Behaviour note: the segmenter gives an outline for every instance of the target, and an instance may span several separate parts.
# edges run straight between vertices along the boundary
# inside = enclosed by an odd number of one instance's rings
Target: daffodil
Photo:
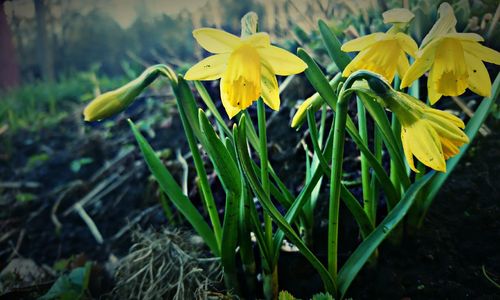
[[[419,172],[415,167],[413,157],[414,156],[425,165],[437,171],[446,172],[446,160],[451,157],[459,153],[459,147],[464,144],[469,142],[467,135],[461,130],[465,127],[463,121],[450,113],[432,108],[415,98],[405,93],[393,91],[391,97],[384,99],[389,109],[395,113],[402,126],[401,137],[404,152],[410,168],[416,172]]]
[[[206,50],[214,54],[202,60],[189,69],[185,75],[186,80],[215,80],[221,78],[220,91],[222,103],[230,119],[240,111],[247,108],[260,97],[272,110],[278,110],[280,106],[279,88],[276,75],[290,75],[300,73],[308,67],[300,58],[285,50],[271,45],[269,35],[261,32],[241,38],[221,30],[209,28],[201,28],[193,31],[193,35],[199,44]]]
[[[500,53],[480,44],[484,40],[480,35],[473,33],[457,33],[455,29],[456,21],[452,7],[447,3],[442,3],[439,9],[440,18],[423,41],[421,48],[417,53],[416,59],[402,80],[401,87],[406,87],[429,70],[428,81],[428,94],[431,104],[435,103],[443,96],[457,96],[463,94],[467,88],[482,96],[491,96],[491,80],[483,61],[500,65]]]
[[[406,55],[415,56],[418,49],[417,45],[411,37],[402,32],[409,21],[413,18],[413,14],[407,10],[403,9],[399,9],[396,11],[389,11],[383,14],[385,23],[394,23],[393,27],[387,33],[374,33],[352,40],[344,44],[341,48],[342,51],[347,52],[359,51],[360,52],[347,66],[343,71],[342,76],[347,77],[354,72],[360,70],[368,70],[379,74],[383,76],[390,82],[392,82],[396,73],[401,77],[406,73],[410,66]]]

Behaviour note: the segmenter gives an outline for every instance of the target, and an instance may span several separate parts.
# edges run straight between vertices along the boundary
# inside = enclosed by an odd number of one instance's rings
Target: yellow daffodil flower
[[[254,34],[241,38],[221,30],[210,28],[201,28],[193,31],[193,35],[201,47],[214,54],[202,60],[189,69],[185,75],[186,80],[215,80],[221,78],[220,91],[222,103],[229,117],[235,116],[238,112],[247,108],[260,97],[270,107],[274,110],[278,110],[280,106],[279,90],[276,75],[290,75],[300,73],[308,67],[300,58],[285,50],[271,45],[269,35],[262,32]]]
[[[455,29],[456,21],[452,7],[447,3],[443,3],[439,9],[440,18],[423,41],[421,48],[418,52],[415,61],[402,79],[401,88],[406,87],[429,70],[428,81],[428,93],[431,104],[435,103],[443,96],[457,96],[463,94],[467,88],[482,96],[491,96],[491,80],[483,61],[500,65],[500,53],[480,44],[484,39],[476,33],[456,33]]]
[[[379,74],[386,78],[389,82],[392,82],[396,73],[401,77],[406,73],[410,66],[406,55],[415,56],[418,49],[417,45],[411,37],[401,32],[408,22],[413,18],[413,14],[407,10],[401,9],[393,13],[389,11],[385,13],[384,18],[386,22],[395,24],[387,33],[373,33],[350,41],[344,44],[340,49],[345,52],[361,51],[343,71],[342,76],[347,77],[354,72],[360,70],[368,70]],[[394,17],[398,15],[403,17]],[[401,11],[405,11],[404,15]]]
[[[401,138],[405,155],[410,167],[413,171],[418,172],[414,165],[413,156],[427,166],[437,171],[446,172],[446,160],[451,157],[459,153],[459,147],[464,144],[469,142],[468,136],[461,130],[465,127],[463,121],[450,113],[432,108],[415,98],[405,93],[393,91],[391,99],[384,99],[389,109],[395,113],[402,126],[401,134]]]

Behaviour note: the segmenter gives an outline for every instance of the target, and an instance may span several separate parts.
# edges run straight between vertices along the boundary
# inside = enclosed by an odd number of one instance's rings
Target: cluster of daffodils
[[[414,16],[408,9],[393,9],[383,14],[384,22],[393,25],[386,33],[374,33],[349,41],[342,46],[341,50],[345,52],[359,52],[343,71],[342,76],[347,77],[358,70],[367,70],[381,75],[391,84],[396,74],[402,79],[400,88],[406,88],[428,71],[427,87],[429,102],[434,105],[442,96],[457,96],[463,94],[467,88],[480,96],[491,96],[491,80],[483,62],[500,64],[500,53],[480,44],[484,38],[474,33],[457,33],[455,27],[457,22],[451,6],[447,3],[442,3],[438,11],[440,17],[418,47],[416,42],[405,32]],[[210,28],[201,28],[193,31],[193,36],[202,48],[213,54],[191,67],[184,76],[187,80],[220,80],[220,99],[230,119],[259,99],[263,100],[271,109],[278,110],[280,106],[279,86],[276,75],[286,76],[303,72],[308,66],[294,54],[271,44],[269,34],[261,32],[239,37],[221,30]],[[467,138],[461,131],[464,127],[462,122],[451,114],[432,109],[405,94],[399,92],[388,107],[393,110],[403,127],[401,137],[408,162],[413,170],[413,155],[430,168],[445,172],[445,160],[458,153],[458,147],[467,142]],[[85,120],[90,121],[106,118],[128,106],[149,83],[152,72],[145,72],[142,76],[119,89],[104,94],[91,103],[84,111]],[[435,127],[436,115],[449,122],[445,125]],[[303,115],[312,100],[304,102],[298,113]],[[445,131],[461,137],[446,137]],[[415,61],[410,65],[408,56]]]
[[[434,105],[442,96],[457,96],[463,94],[467,88],[480,96],[491,96],[491,80],[483,61],[500,65],[500,53],[480,44],[484,39],[476,33],[457,33],[455,27],[457,22],[451,6],[447,3],[442,3],[438,11],[440,17],[431,30],[423,40],[419,50],[413,38],[403,32],[414,15],[409,10],[397,9],[384,13],[384,22],[394,24],[387,33],[375,33],[347,42],[342,46],[342,50],[347,52],[356,51],[360,52],[343,71],[343,77],[359,70],[368,70],[382,75],[388,82],[392,82],[396,73],[402,78],[401,88],[406,88],[429,70],[427,83],[429,102]],[[396,115],[402,126],[401,138],[406,158],[411,168],[415,171],[413,156],[430,168],[445,172],[446,166],[445,160],[459,153],[458,147],[468,142],[467,136],[463,133],[464,123],[458,118],[446,112],[431,108],[409,95],[396,91],[384,99],[387,105]],[[410,67],[406,53],[415,59]]]

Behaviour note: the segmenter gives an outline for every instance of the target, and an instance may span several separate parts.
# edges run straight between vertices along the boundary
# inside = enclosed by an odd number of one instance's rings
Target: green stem
[[[328,222],[328,270],[334,281],[336,281],[338,265],[337,261],[338,257],[338,230],[341,183],[343,158],[344,144],[345,131],[347,115],[347,102],[343,97],[342,92],[336,105],[336,113],[332,157],[332,169],[330,187],[329,219]]]
[[[365,155],[361,152],[360,159],[361,157],[361,170],[362,190],[364,209],[371,220],[373,225],[375,223],[375,212],[376,206],[372,201],[370,186],[370,181],[369,164],[367,160]],[[366,111],[360,98],[358,96],[356,99],[357,103],[358,121],[358,126],[360,135],[363,142],[367,145],[368,143],[368,135],[366,115]]]
[[[261,182],[263,190],[265,193],[265,197],[270,200],[270,188],[268,164],[267,140],[266,125],[265,105],[262,99],[259,99],[257,105],[258,130],[259,132],[259,146],[261,170]],[[264,292],[266,299],[274,299],[278,291],[277,271],[274,270],[276,266],[274,264],[270,266],[268,271],[264,270]],[[268,247],[272,249],[273,245],[272,218],[265,212],[263,213],[264,223],[264,233]],[[276,248],[275,251],[279,251]]]
[[[399,168],[399,164],[395,162],[395,161],[391,159],[390,162],[390,175],[391,181],[393,184],[398,190],[399,192],[401,185],[400,178],[398,174],[400,174]],[[400,136],[401,134],[401,127],[399,122],[397,119],[395,114],[394,113],[392,114],[391,127],[395,136]]]
[[[265,104],[260,98],[257,105],[258,119],[259,140],[261,171],[261,180],[263,189],[269,199],[270,193],[269,175],[268,168],[268,163],[267,140],[266,127]],[[270,216],[264,213],[264,218],[265,232],[268,243],[270,246],[272,243],[272,222]]]

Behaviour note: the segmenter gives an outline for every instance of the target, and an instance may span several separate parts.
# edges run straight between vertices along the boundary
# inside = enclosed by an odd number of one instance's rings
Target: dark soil
[[[431,207],[421,230],[413,236],[405,238],[400,247],[385,245],[382,249],[379,264],[375,269],[365,269],[350,288],[349,296],[357,299],[500,299],[500,289],[494,286],[483,274],[483,267],[496,282],[500,282],[500,190],[500,163],[500,137],[497,123],[495,133],[485,138],[479,136],[457,168],[447,181]]]
[[[0,201],[0,269],[4,268],[14,256],[33,259],[37,264],[52,265],[58,260],[81,254],[103,266],[112,256],[120,257],[127,253],[131,243],[129,230],[119,233],[130,224],[130,228],[140,225],[144,227],[181,226],[178,221],[169,224],[158,202],[158,190],[155,183],[148,179],[149,173],[137,148],[108,168],[106,163],[118,157],[125,145],[136,145],[123,116],[108,130],[102,123],[95,128],[84,125],[78,113],[63,122],[57,129],[45,129],[39,132],[24,131],[12,136],[0,136],[2,148],[0,152],[0,181],[25,183],[29,181],[39,183],[36,187],[5,188]],[[358,299],[500,299],[500,290],[487,280],[482,271],[483,266],[494,280],[500,282],[500,199],[498,195],[500,166],[498,162],[500,151],[499,126],[495,126],[494,135],[478,138],[436,199],[421,230],[413,236],[405,238],[399,247],[384,243],[380,251],[379,264],[374,268],[365,268],[350,288],[347,296]],[[303,174],[304,165],[296,164],[304,160],[304,153],[300,145],[301,133],[289,128],[289,110],[285,108],[269,122],[270,157],[280,176],[295,195],[300,191],[303,178],[292,174]],[[307,297],[323,288],[317,274],[301,256],[295,253],[283,253],[280,262],[280,287],[299,297]],[[175,158],[175,150],[180,148],[185,155],[187,150],[181,124],[170,108],[172,118],[154,124],[155,137],[148,136],[156,150],[171,149],[174,154],[164,159],[170,170],[180,179],[181,168]],[[83,205],[104,237],[104,243],[98,244],[80,216],[70,208],[100,184],[115,175],[127,178],[115,189],[98,200]],[[346,212],[342,217],[346,229],[341,232],[341,262],[345,259],[359,241],[359,235]],[[325,214],[324,205],[319,204],[315,238],[319,245],[326,236],[324,222],[319,221]],[[352,144],[347,144],[345,153],[347,169],[358,170],[356,156],[358,152]],[[28,171],[25,167],[29,158],[42,152],[49,154],[49,158]],[[93,161],[76,172],[70,170],[72,160],[89,156]],[[28,193],[38,196],[34,200],[26,202],[15,201],[18,193]],[[51,218],[56,202],[60,202],[55,213],[62,225],[58,232]],[[139,121],[142,111],[126,114]],[[202,209],[198,197],[194,191],[191,198]],[[324,249],[315,247],[321,259],[325,257]],[[353,193],[359,197],[360,188],[352,188]],[[192,169],[189,183],[193,185],[194,173]],[[350,175],[354,180],[359,173],[354,171]],[[165,107],[155,108],[163,113]]]

